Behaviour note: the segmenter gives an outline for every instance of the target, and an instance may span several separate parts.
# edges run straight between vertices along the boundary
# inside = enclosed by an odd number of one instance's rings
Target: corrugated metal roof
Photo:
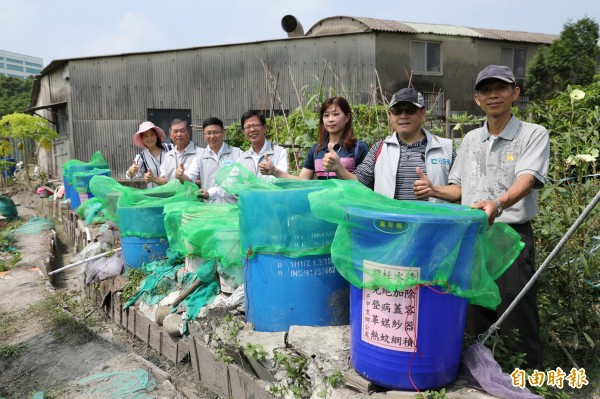
[[[450,25],[421,23],[405,22],[370,18],[360,17],[356,17],[337,16],[323,19],[310,28],[305,36],[314,36],[375,31],[407,33],[435,34],[453,36],[460,36],[494,40],[499,40],[519,42],[550,44],[559,37],[558,35],[504,30],[489,29]]]

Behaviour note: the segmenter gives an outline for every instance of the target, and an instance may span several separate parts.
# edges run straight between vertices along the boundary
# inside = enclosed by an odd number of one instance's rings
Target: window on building
[[[525,48],[501,48],[501,64],[507,66],[511,68],[516,78],[525,78],[526,73],[525,56]]]
[[[21,64],[22,66],[23,62],[24,61],[10,58],[7,57],[6,60],[9,62],[10,62],[17,64]]]
[[[40,72],[40,70],[39,69],[31,68],[25,68],[25,72],[33,74],[39,74]]]
[[[67,109],[66,105],[62,105],[64,106],[59,106],[55,108],[56,131],[58,132],[61,139],[67,138],[68,134],[68,126]]]
[[[443,115],[444,111],[445,103],[445,97],[443,91],[435,92],[426,92],[426,91],[422,93],[424,97],[425,105],[425,109],[429,111],[434,115],[439,116]]]
[[[25,65],[30,66],[41,68],[42,66],[42,65],[38,63],[26,62],[25,61]]]
[[[441,47],[439,42],[411,41],[411,68],[413,73],[426,74],[441,74]]]
[[[17,66],[9,64],[6,65],[8,66],[6,66],[8,70],[18,71],[23,72],[23,67],[21,66]]]

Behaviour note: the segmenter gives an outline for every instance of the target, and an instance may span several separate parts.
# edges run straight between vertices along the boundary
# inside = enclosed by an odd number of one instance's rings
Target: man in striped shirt
[[[419,179],[418,170],[426,174],[432,181],[436,181],[443,185],[447,184],[450,169],[456,155],[452,140],[435,136],[422,127],[425,120],[426,111],[422,94],[412,88],[404,88],[399,91],[391,98],[389,116],[394,132],[389,136],[372,147],[362,163],[355,170],[354,175],[343,168],[336,153],[331,151],[323,158],[323,164],[326,170],[334,171],[339,178],[346,179],[355,179],[373,190],[390,198],[401,200],[416,200],[413,188],[414,181]],[[440,201],[432,197],[429,201]]]

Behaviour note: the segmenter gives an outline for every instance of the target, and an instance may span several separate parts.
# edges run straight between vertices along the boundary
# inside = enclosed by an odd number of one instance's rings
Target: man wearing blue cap
[[[470,306],[467,324],[467,332],[476,336],[485,332],[508,307],[534,274],[535,255],[533,229],[530,222],[538,212],[538,190],[543,188],[549,165],[549,135],[544,127],[519,120],[512,113],[512,104],[519,98],[520,90],[509,67],[490,64],[478,74],[475,84],[475,101],[486,114],[486,121],[483,127],[471,131],[464,138],[458,155],[449,176],[449,186],[438,186],[423,174],[414,184],[415,196],[421,199],[432,197],[454,202],[460,200],[464,204],[486,211],[490,225],[495,221],[507,223],[520,235],[525,246],[518,258],[497,281],[502,301],[495,312],[478,306]],[[542,369],[542,357],[535,287],[532,287],[511,312],[500,326],[502,335],[509,336],[513,329],[519,329],[519,339],[515,346],[518,352],[525,353],[526,367]]]

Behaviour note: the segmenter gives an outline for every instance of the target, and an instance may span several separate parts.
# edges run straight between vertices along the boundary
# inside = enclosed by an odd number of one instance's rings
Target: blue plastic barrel
[[[169,245],[164,224],[163,213],[164,206],[134,206],[130,207],[124,206],[117,206],[117,224],[120,231],[123,261],[126,268],[140,268],[142,264],[161,259],[165,257]]]
[[[316,326],[329,326],[349,324],[349,283],[338,273],[331,260],[328,248],[323,254],[289,257],[290,253],[258,253],[244,261],[246,314],[248,322],[253,324],[255,330],[268,332],[287,331],[291,325]],[[306,188],[289,189],[278,191],[256,190],[244,190],[239,193],[240,225],[240,236],[243,253],[247,253],[249,249],[264,246],[281,246],[297,251],[330,245],[337,225],[314,218],[310,210],[307,193],[319,189],[307,183]]]
[[[135,236],[126,236],[121,238],[121,248],[123,261],[125,268],[139,268],[145,263],[149,263],[158,260],[163,259],[166,255],[169,245],[166,237],[153,237],[147,238]]]
[[[121,206],[117,201],[117,210],[118,226],[122,236],[127,235],[158,237],[166,237],[166,230],[164,224],[164,217],[163,215],[164,205],[156,206]]]
[[[16,168],[15,163],[15,159],[10,157],[6,158],[0,158],[0,160],[10,162],[14,164],[3,168],[2,173],[2,177],[7,177],[14,176],[14,175]]]
[[[330,255],[316,255],[292,258],[281,255],[264,255],[258,254],[250,260],[244,270],[245,280],[247,322],[254,324],[254,330],[268,332],[287,331],[291,325],[312,326],[328,326],[348,324],[349,283],[340,276],[332,262]]]
[[[62,177],[65,184],[65,192],[67,197],[70,201],[70,208],[75,211],[81,203],[82,196],[84,200],[88,199],[87,194],[79,193],[76,188],[77,184],[75,181],[75,173],[89,171],[96,169],[108,170],[108,164],[103,164],[84,163],[80,164],[75,164],[68,166],[67,170],[63,170],[63,176],[67,173],[67,178]],[[88,181],[88,187],[89,185],[89,179]]]
[[[104,169],[94,168],[94,169],[72,173],[72,188],[75,192],[71,200],[71,205],[72,209],[76,209],[80,204],[94,197],[89,188],[89,184],[92,177],[98,175],[111,177],[111,173],[110,169]]]
[[[459,369],[467,307],[467,300],[444,292],[444,288],[433,286],[408,287],[401,291],[390,292],[382,288],[375,290],[360,289],[352,285],[350,299],[351,362],[355,370],[365,378],[378,385],[396,390],[438,389],[447,385],[456,379]],[[436,274],[449,252],[458,249],[454,270],[448,281],[462,288],[469,288],[477,235],[487,227],[487,221],[484,215],[464,216],[465,207],[448,204],[434,206],[456,207],[456,212],[452,216],[392,214],[348,207],[345,212],[351,227],[352,262],[355,268],[376,270],[394,277],[396,272],[405,277],[409,273],[419,273],[420,280],[431,281],[436,280]],[[359,276],[365,281],[370,277],[359,272]]]

